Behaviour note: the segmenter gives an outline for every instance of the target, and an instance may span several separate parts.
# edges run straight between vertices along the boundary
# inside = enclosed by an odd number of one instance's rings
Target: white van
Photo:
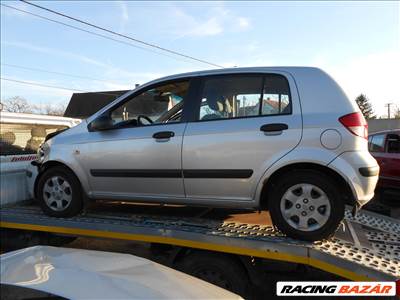
[[[0,204],[3,205],[32,198],[29,192],[26,172],[35,172],[36,168],[29,168],[30,162],[36,159],[36,153],[38,148],[44,141],[47,134],[72,127],[80,123],[82,120],[62,117],[42,115],[4,112],[0,112],[0,165],[1,185]],[[36,174],[31,174],[32,178]]]

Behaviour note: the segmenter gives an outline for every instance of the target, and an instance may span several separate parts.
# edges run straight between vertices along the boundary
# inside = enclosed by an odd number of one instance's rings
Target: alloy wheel
[[[306,183],[302,183],[293,186],[288,189],[287,190],[281,199],[280,204],[280,208],[282,215],[287,223],[294,228],[301,231],[314,231],[319,229],[327,223],[331,213],[331,207],[329,199],[325,192],[315,185]]]
[[[62,211],[66,209],[70,204],[72,200],[72,189],[70,183],[61,176],[53,176],[48,179],[45,183],[43,187],[43,197],[46,203],[49,208],[55,211]]]

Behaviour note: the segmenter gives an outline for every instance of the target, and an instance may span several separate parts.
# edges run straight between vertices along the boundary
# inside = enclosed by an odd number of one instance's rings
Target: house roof
[[[267,99],[266,101],[264,98],[264,104],[268,104],[269,105],[274,109],[279,109],[279,102],[277,101]]]
[[[120,96],[127,92],[127,90],[121,90],[117,91],[104,91],[100,92],[78,93],[73,94],[64,114],[65,117],[84,119],[90,116]]]

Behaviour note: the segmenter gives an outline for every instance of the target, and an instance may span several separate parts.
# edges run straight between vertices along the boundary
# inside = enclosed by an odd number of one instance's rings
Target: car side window
[[[390,153],[400,153],[400,135],[396,134],[388,134],[387,139],[387,152]]]
[[[246,116],[255,116],[259,114],[259,103],[261,95],[262,80],[262,76],[219,76],[205,79],[204,87],[202,93],[199,120],[207,120],[231,118]]]
[[[201,104],[199,114],[199,120],[206,120],[225,119],[256,116],[263,115],[271,115],[291,113],[291,109],[288,82],[283,76],[272,74],[267,75],[234,75],[210,77],[205,79],[201,97]]]
[[[283,76],[270,74],[266,76],[264,82],[262,102],[262,115],[266,115],[287,114],[291,113],[291,108],[289,88],[287,80]]]
[[[126,123],[140,126],[144,125],[157,124],[171,122],[180,122],[180,119],[183,105],[183,101],[189,88],[189,81],[185,80],[185,81],[172,82],[148,89],[135,97],[123,103],[123,104],[111,111],[110,115],[114,125],[118,125]]]
[[[373,136],[371,135],[369,135],[368,138],[368,150],[371,151],[372,144],[372,140]]]
[[[370,149],[371,152],[384,152],[385,140],[385,134],[376,134],[378,135],[373,135],[372,138],[369,149]]]

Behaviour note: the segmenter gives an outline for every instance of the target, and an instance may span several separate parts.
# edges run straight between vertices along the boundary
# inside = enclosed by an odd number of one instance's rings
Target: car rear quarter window
[[[376,134],[378,135],[373,135],[370,143],[369,148],[370,152],[384,152],[385,150],[385,134]]]
[[[267,75],[264,81],[262,103],[262,115],[267,115],[286,114],[291,113],[291,106],[290,99],[289,86],[287,80],[283,76],[279,75]]]
[[[228,75],[205,78],[201,96],[201,103],[199,113],[199,120],[205,121],[208,120],[252,117],[264,115],[275,115],[291,113],[291,108],[289,88],[286,78],[281,75],[274,74],[262,75],[247,75]]]

